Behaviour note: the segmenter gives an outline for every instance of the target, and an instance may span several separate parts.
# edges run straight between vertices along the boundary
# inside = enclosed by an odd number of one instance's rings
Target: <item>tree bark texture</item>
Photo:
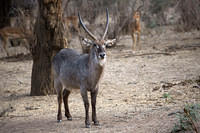
[[[31,51],[33,59],[32,73],[31,84],[31,91],[30,95],[35,96],[42,95],[53,94],[57,91],[53,88],[53,81],[52,68],[51,70],[52,65],[51,62],[54,55],[61,49],[65,47],[67,47],[67,42],[65,38],[64,37],[64,30],[62,16],[62,10],[61,8],[62,0],[38,0],[39,7],[38,16],[36,22],[34,31],[35,35],[35,42],[31,47]]]

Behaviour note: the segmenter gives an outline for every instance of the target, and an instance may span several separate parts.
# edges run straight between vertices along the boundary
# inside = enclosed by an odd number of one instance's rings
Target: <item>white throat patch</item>
[[[104,66],[106,62],[106,54],[104,58],[105,59],[100,59],[99,62],[100,66]]]

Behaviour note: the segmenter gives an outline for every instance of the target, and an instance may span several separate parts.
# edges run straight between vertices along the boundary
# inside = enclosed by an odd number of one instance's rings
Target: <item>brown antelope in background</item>
[[[106,10],[107,17],[107,21],[105,31],[102,38],[101,39],[97,39],[97,37],[92,34],[83,23],[80,14],[79,16],[79,20],[81,25],[85,31],[93,40],[94,41],[88,42],[86,43],[90,45],[90,50],[88,54],[80,54],[73,50],[68,48],[63,49],[58,53],[57,53],[53,59],[52,64],[53,71],[54,75],[54,87],[57,91],[58,97],[58,111],[57,118],[58,122],[61,122],[62,118],[62,114],[61,109],[62,99],[64,102],[65,112],[65,116],[66,116],[68,120],[72,120],[72,117],[69,110],[68,103],[68,97],[70,94],[72,88],[79,89],[80,89],[81,95],[84,103],[85,111],[85,125],[88,129],[90,127],[89,112],[89,105],[88,96],[87,92],[89,91],[91,95],[92,113],[92,120],[94,123],[94,125],[99,125],[99,121],[97,120],[96,113],[96,100],[98,92],[100,81],[102,77],[106,60],[105,41],[105,37],[107,33],[108,30],[109,20],[108,10]]]
[[[132,42],[132,49],[134,51],[134,50],[141,50],[141,44],[140,44],[140,35],[141,35],[141,8],[144,7],[144,0],[141,0],[140,2],[142,2],[142,4],[138,8],[133,11],[133,14],[132,14],[133,16],[132,17],[130,25],[129,25],[130,27],[129,28],[130,29],[130,33],[132,38],[132,41],[134,41]],[[139,2],[139,1],[135,1],[135,3],[133,5],[136,5],[136,2]]]
[[[79,32],[79,24],[78,17],[76,16],[69,16],[65,18],[65,22],[68,28],[70,27],[70,23],[76,31]]]
[[[28,51],[30,47],[30,41],[34,40],[33,39],[33,26],[35,22],[35,21],[34,17],[28,16],[27,16],[23,13],[25,12],[20,9],[14,9],[18,12],[19,16],[18,17],[14,17],[10,18],[11,24],[13,26],[7,26],[0,29],[0,42],[1,40],[0,47],[2,47],[4,49],[8,57],[9,55],[10,57],[9,49],[8,51],[9,44],[11,40],[19,40],[24,42],[19,44],[24,44],[21,46],[24,46]],[[18,21],[20,22],[17,22]]]
[[[14,27],[5,27],[1,29],[0,30],[1,46],[5,51],[8,57],[9,55],[10,57],[10,54],[8,50],[9,41],[13,39],[14,40],[19,39],[24,41],[23,44],[26,49],[29,49],[29,46],[27,40],[31,35],[31,33],[29,32],[23,32],[25,31],[20,28]]]
[[[72,28],[77,32],[79,33],[79,25],[78,16],[69,16],[64,19],[64,20],[66,27],[67,33],[67,37],[69,41],[70,41],[72,37],[71,32],[71,28]]]
[[[140,15],[140,14],[137,10],[133,15],[133,20],[130,24],[130,30],[133,43],[132,46],[132,50],[141,49],[140,38],[141,30]]]

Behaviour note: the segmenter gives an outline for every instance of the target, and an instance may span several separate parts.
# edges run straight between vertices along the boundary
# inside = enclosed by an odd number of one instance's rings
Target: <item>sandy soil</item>
[[[5,133],[36,133],[52,133],[57,132],[61,133],[70,132],[99,132],[154,133],[170,133],[177,121],[176,116],[174,113],[182,109],[185,104],[190,103],[200,103],[200,85],[195,81],[200,78],[200,32],[195,31],[186,33],[176,33],[163,27],[149,35],[142,35],[141,42],[142,46],[142,51],[131,52],[131,45],[132,41],[130,36],[124,36],[115,48],[107,49],[108,58],[104,76],[102,80],[97,102],[97,115],[101,125],[99,126],[93,126],[89,129],[84,128],[84,108],[79,91],[73,91],[69,98],[69,102],[70,110],[74,121],[68,121],[63,115],[63,120],[60,124],[56,122],[57,110],[57,100],[56,95],[46,96],[29,96],[30,88],[32,61],[29,57],[12,58],[1,58],[0,63],[0,111],[7,110],[0,114],[0,132]],[[170,97],[163,98],[165,93]],[[64,108],[63,113],[64,116]]]

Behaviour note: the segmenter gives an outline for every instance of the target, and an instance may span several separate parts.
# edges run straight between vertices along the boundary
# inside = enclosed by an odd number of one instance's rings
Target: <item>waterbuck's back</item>
[[[57,75],[59,75],[61,66],[66,62],[70,62],[68,61],[72,62],[70,61],[74,59],[72,58],[78,58],[79,55],[81,55],[77,53],[77,52],[67,48],[60,50],[59,53],[57,53],[54,57],[52,62],[53,66],[53,68],[55,71]]]
[[[88,54],[84,54],[82,55],[71,49],[65,48],[66,49],[62,49],[58,54],[57,53],[53,59],[53,65],[54,77],[66,87],[73,88],[79,88],[82,81],[86,79],[87,79],[88,73]]]

